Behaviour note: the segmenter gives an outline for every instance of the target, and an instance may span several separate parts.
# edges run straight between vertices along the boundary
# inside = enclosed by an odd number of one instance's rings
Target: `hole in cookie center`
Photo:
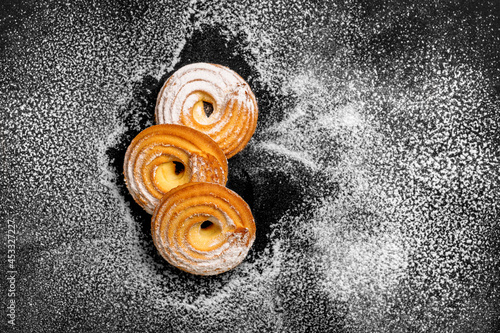
[[[211,124],[215,121],[217,121],[216,112],[217,114],[217,108],[216,101],[209,95],[204,93],[198,92],[193,98],[195,102],[192,107],[191,112],[193,117],[196,122],[203,125],[207,125]]]
[[[184,175],[185,170],[185,166],[181,162],[175,161],[171,161],[169,162],[163,163],[159,165],[156,171],[155,178],[160,182],[167,182],[179,179]]]
[[[171,189],[177,186],[185,183],[189,181],[189,175],[186,171],[186,167],[182,162],[178,161],[169,161],[158,165],[154,173],[154,177],[153,179],[156,186],[159,190],[165,193]]]
[[[185,167],[181,162],[173,161],[173,163],[175,167],[174,173],[177,175],[182,175],[184,173],[185,169]]]
[[[213,216],[206,216],[207,220],[199,220],[190,228],[188,233],[187,238],[188,243],[192,245],[196,250],[203,251],[209,251],[213,249],[224,240],[224,235],[221,223]]]
[[[202,243],[207,242],[220,234],[222,230],[218,224],[213,222],[209,220],[204,220],[200,225],[199,232],[200,238],[201,236]]]
[[[200,227],[201,229],[205,229],[208,228],[214,224],[210,221],[207,220],[203,222]]]
[[[203,102],[203,107],[205,114],[207,117],[207,118],[211,116],[213,112],[214,111],[213,106],[211,103],[204,101]]]

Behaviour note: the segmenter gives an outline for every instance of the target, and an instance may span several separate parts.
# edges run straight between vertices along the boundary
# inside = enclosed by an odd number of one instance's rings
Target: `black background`
[[[2,220],[16,223],[16,327],[11,327],[2,313],[2,330],[21,332],[226,332],[497,332],[500,328],[499,258],[500,130],[500,4],[496,1],[445,1],[439,2],[388,1],[288,2],[151,3],[147,1],[99,2],[3,2],[0,9],[2,146]],[[177,69],[192,62],[210,62],[229,66],[249,82],[259,102],[259,125],[248,148],[229,161],[229,186],[249,203],[257,223],[257,239],[243,267],[216,277],[195,277],[171,267],[157,254],[149,235],[149,217],[129,196],[122,178],[124,154],[134,135],[153,124],[155,99],[163,83]],[[324,111],[352,101],[352,94],[329,105],[318,105],[313,99],[306,112],[311,122],[299,122],[293,127],[299,137],[314,136],[312,151],[320,171],[305,167],[300,160],[262,148],[264,143],[283,142],[275,130],[303,105],[305,96],[300,90],[284,89],[290,77],[305,70],[320,76],[332,95],[348,95],[346,82],[352,77],[373,79],[371,89],[359,90],[358,98],[366,102],[365,112],[383,139],[384,152],[363,162],[377,170],[377,182],[404,202],[396,224],[406,242],[407,264],[402,278],[375,298],[362,290],[352,300],[330,290],[335,284],[327,284],[332,252],[319,246],[315,234],[295,234],[329,215],[318,216],[319,203],[326,197],[334,201],[350,195],[345,182],[332,176],[324,166],[339,166],[352,142],[349,135],[311,127]],[[451,185],[444,173],[437,174],[446,184],[431,188],[417,176],[430,177],[425,167],[412,176],[409,164],[402,163],[414,155],[426,157],[427,148],[459,168],[459,178]],[[342,218],[340,232],[376,240],[391,217],[379,218],[373,207]],[[427,114],[407,112],[391,103],[409,91],[436,108]],[[452,98],[458,105],[431,97],[456,83]],[[2,259],[7,257],[7,237],[2,236]],[[335,234],[331,247],[343,246],[334,242],[351,237]],[[464,149],[453,154],[454,143],[464,141]],[[456,69],[459,79],[446,72],[446,65]],[[433,136],[436,132],[451,133],[441,141]],[[462,230],[466,237],[453,239],[454,230]],[[8,282],[2,277],[2,293],[7,296]],[[479,155],[469,155],[470,147],[478,147]],[[481,168],[469,169],[476,159]],[[7,224],[2,224],[2,235],[7,235]],[[392,205],[387,198],[381,199],[384,206]],[[9,298],[2,295],[2,310]],[[359,282],[370,291],[370,282]],[[368,131],[366,141],[376,140]],[[258,54],[267,51],[269,60]]]

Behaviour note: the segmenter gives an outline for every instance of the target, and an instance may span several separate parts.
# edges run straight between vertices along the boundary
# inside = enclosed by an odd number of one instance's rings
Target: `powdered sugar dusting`
[[[118,332],[152,331],[339,332],[496,332],[499,324],[499,226],[499,58],[500,40],[498,6],[495,2],[411,2],[347,1],[313,2],[263,1],[226,3],[194,1],[174,4],[137,1],[118,3],[39,2],[0,20],[10,26],[0,32],[2,83],[2,213],[17,223],[18,286],[16,331],[95,331]],[[250,144],[229,162],[229,185],[247,200],[256,219],[257,238],[246,260],[231,272],[211,277],[195,277],[169,266],[153,248],[148,220],[135,205],[125,189],[119,164],[124,150],[136,133],[152,124],[157,93],[172,71],[192,62],[216,62],[234,69],[249,83],[259,102],[259,124]]]

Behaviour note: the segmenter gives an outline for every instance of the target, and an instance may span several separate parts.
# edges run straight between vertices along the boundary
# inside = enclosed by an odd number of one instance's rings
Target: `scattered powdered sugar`
[[[494,332],[499,326],[499,185],[500,100],[498,95],[500,34],[497,4],[472,2],[462,8],[450,3],[404,1],[382,5],[377,1],[333,1],[320,4],[297,1],[267,1],[216,3],[197,1],[176,4],[135,1],[122,4],[48,1],[1,21],[14,24],[0,33],[2,82],[2,214],[17,222],[17,331],[133,332],[137,331],[352,332]],[[124,151],[134,135],[153,123],[156,94],[168,76],[185,64],[202,61],[222,63],[239,73],[253,88],[259,103],[259,124],[248,147],[229,161],[229,186],[247,200],[256,219],[257,237],[248,257],[231,272],[211,277],[193,276],[173,268],[156,252],[150,234],[150,217],[133,202],[124,185],[121,170]]]

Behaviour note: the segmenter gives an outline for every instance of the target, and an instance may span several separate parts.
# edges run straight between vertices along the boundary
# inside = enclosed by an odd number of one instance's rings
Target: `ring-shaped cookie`
[[[225,272],[240,264],[246,256],[255,239],[255,222],[249,207],[243,199],[234,192],[220,185],[211,183],[189,183],[175,188],[164,196],[157,207],[152,217],[151,230],[154,243],[160,254],[173,266],[190,273],[200,275],[213,275]]]
[[[193,128],[210,136],[220,147],[228,159],[241,151],[248,143],[255,131],[257,124],[258,111],[256,99],[247,82],[235,72],[228,68],[220,65],[205,63],[194,63],[181,68],[172,75],[165,83],[158,96],[155,113],[157,124],[180,124]]]
[[[134,200],[150,214],[152,214],[160,199],[173,188],[189,182],[211,182],[225,185],[227,181],[228,164],[225,155],[215,142],[208,136],[191,128],[180,125],[165,124],[151,126],[140,133],[133,139],[126,152],[124,163],[124,173],[126,184]]]

